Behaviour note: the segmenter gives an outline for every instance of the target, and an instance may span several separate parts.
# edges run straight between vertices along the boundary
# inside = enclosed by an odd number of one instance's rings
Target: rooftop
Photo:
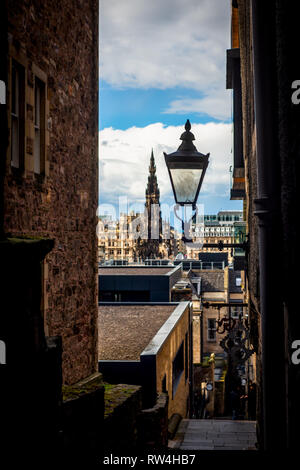
[[[197,273],[201,278],[201,293],[208,292],[224,292],[225,289],[224,284],[224,271],[212,271],[206,270],[208,271],[201,271],[201,273]]]
[[[105,267],[101,266],[98,271],[99,275],[162,275],[170,273],[174,268],[174,266],[166,267],[157,266],[153,267],[143,266],[119,266],[111,267],[113,266]]]
[[[98,322],[99,330],[99,360],[140,360],[140,355],[175,309],[179,303],[172,304],[143,304],[99,305],[99,318]]]

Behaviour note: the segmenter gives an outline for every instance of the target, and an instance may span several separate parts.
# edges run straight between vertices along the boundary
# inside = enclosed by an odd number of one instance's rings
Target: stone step
[[[252,421],[240,421],[224,420],[220,419],[216,420],[190,420],[186,419],[181,421],[175,438],[176,446],[183,450],[256,450],[255,444],[256,442],[256,423]],[[170,441],[170,447],[174,447],[174,442]]]

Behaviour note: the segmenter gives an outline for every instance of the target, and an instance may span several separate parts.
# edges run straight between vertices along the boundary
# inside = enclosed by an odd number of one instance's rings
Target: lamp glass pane
[[[203,169],[170,169],[170,171],[178,203],[193,203],[195,199],[197,191]]]

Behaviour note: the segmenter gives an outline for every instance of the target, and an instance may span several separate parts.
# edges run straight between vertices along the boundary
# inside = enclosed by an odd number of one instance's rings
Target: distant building
[[[229,382],[233,380],[241,383],[242,378],[248,380],[256,381],[255,354],[250,357],[245,363],[234,363],[232,355],[225,350],[224,342],[229,332],[228,323],[231,317],[230,329],[241,319],[245,322],[248,318],[247,302],[247,298],[244,271],[236,271],[227,264],[228,253],[221,252],[217,253],[201,253],[199,256],[201,260],[182,260],[183,267],[182,276],[172,288],[172,301],[192,301],[193,307],[193,356],[195,380],[194,384],[195,402],[206,395],[205,389],[208,378],[207,373],[212,374],[214,387],[214,391],[210,396],[209,412],[221,416],[226,408],[227,401],[225,382],[225,376]],[[195,409],[196,416],[202,416],[200,410]],[[214,364],[213,373],[209,365]],[[251,346],[247,342],[246,347]]]
[[[140,214],[132,212],[130,215],[121,213],[119,221],[113,221],[111,218],[107,219],[103,216],[98,224],[98,228],[97,232],[98,238],[98,262],[100,263],[106,260],[122,260],[132,262],[136,259],[136,239],[129,236],[129,229],[130,225]]]
[[[157,180],[156,171],[156,166],[153,151],[152,149],[150,160],[148,181],[145,193],[146,196],[145,209],[147,213],[147,229],[146,231],[147,239],[138,238],[137,240],[136,247],[137,257],[141,259],[162,257],[160,247],[162,240],[162,221],[160,207],[160,193]]]
[[[132,301],[149,302],[169,302],[171,299],[171,291],[172,287],[180,278],[182,274],[181,266],[153,266],[134,265],[130,266],[101,266],[99,269],[99,301],[118,302]]]
[[[200,232],[198,236],[202,238],[204,244],[209,243],[217,243],[221,241],[225,244],[223,251],[224,252],[228,253],[229,262],[232,262],[232,258],[233,252],[232,248],[227,248],[226,244],[235,242],[241,231],[245,233],[245,222],[243,222],[243,211],[220,211],[216,214],[210,215],[204,215],[204,221],[203,226],[199,228]],[[187,246],[187,258],[197,259],[200,253],[205,252],[218,252],[218,248],[195,248]]]
[[[103,216],[99,216],[98,233],[98,259],[100,263],[110,260],[115,260],[133,262],[147,259],[164,258],[171,257],[178,244],[175,239],[174,229],[170,225],[168,221],[162,221],[160,206],[160,193],[157,180],[154,155],[152,150],[151,153],[147,186],[145,192],[146,199],[145,204],[145,214],[136,213],[124,214],[121,213],[119,220],[114,221],[110,218]]]

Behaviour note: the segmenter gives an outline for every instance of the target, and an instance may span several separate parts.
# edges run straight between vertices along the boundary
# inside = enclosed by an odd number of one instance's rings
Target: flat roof
[[[168,303],[164,304],[121,304],[99,305],[98,328],[99,347],[98,351],[99,360],[140,360],[140,355],[143,351],[177,307],[179,303]]]
[[[159,266],[154,266],[150,267],[146,266],[139,267],[139,266],[110,266],[108,267],[100,267],[98,271],[98,275],[162,275],[167,274],[174,270],[174,266],[165,267]]]

